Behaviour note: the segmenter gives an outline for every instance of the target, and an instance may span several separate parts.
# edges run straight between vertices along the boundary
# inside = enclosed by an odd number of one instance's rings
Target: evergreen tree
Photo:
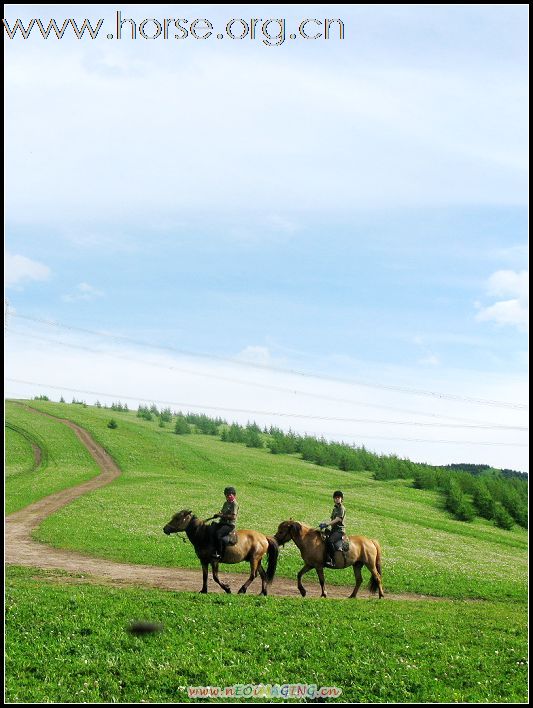
[[[497,526],[503,529],[510,530],[513,525],[513,519],[507,511],[501,502],[495,502],[494,515],[494,521]]]
[[[482,479],[477,479],[477,486],[473,494],[473,499],[474,505],[479,515],[484,518],[489,520],[494,518],[494,501],[486,485]]]
[[[252,448],[263,448],[263,442],[260,433],[255,429],[250,428],[246,431],[245,438],[245,442],[247,447]]]
[[[174,429],[174,433],[179,434],[190,434],[191,430],[189,423],[186,420],[184,416],[180,414],[177,417]]]

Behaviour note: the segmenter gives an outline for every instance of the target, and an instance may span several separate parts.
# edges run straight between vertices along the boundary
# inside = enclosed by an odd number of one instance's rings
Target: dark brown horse
[[[212,531],[208,525],[197,517],[189,510],[182,510],[175,514],[163,530],[166,535],[178,532],[184,531],[191,542],[201,563],[203,572],[203,585],[200,592],[207,593],[208,568],[211,564],[213,579],[227,594],[231,592],[230,587],[219,580],[218,573],[219,562],[231,564],[247,561],[250,563],[250,576],[238,591],[244,594],[259,572],[262,582],[262,589],[260,594],[267,595],[267,588],[273,580],[276,568],[279,549],[277,542],[273,538],[252,530],[236,530],[237,544],[226,547],[223,557],[219,560],[214,560],[212,556],[215,549],[212,537]],[[261,560],[268,553],[268,565],[266,573],[262,566]]]
[[[304,566],[298,574],[298,588],[302,596],[306,596],[306,591],[301,581],[302,576],[314,567],[318,576],[321,588],[321,597],[326,597],[324,572],[325,558],[325,543],[320,531],[291,519],[280,524],[274,537],[280,546],[291,540],[297,545],[304,561]],[[384,597],[381,576],[381,549],[378,542],[362,536],[349,536],[349,549],[345,554],[341,551],[335,551],[335,561],[337,569],[342,569],[349,566],[353,567],[356,583],[350,598],[355,598],[362,582],[361,567],[366,566],[372,574],[369,588],[372,593],[379,591],[379,598]]]

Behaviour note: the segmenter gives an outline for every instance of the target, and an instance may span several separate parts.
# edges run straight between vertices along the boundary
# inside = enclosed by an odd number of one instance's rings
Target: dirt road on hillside
[[[5,560],[7,564],[30,566],[45,569],[56,569],[86,576],[82,578],[56,577],[59,582],[91,582],[116,586],[133,585],[177,591],[198,591],[203,583],[201,571],[179,568],[164,568],[115,562],[53,547],[36,541],[31,537],[32,531],[47,517],[80,496],[111,482],[122,473],[109,454],[81,427],[67,420],[49,416],[73,429],[80,441],[88,450],[101,470],[101,474],[87,482],[51,495],[29,506],[6,517]],[[276,577],[268,593],[275,596],[300,597],[294,579]],[[221,574],[235,593],[247,578],[248,574],[224,573],[221,565]],[[418,600],[442,600],[446,598],[410,594],[387,594],[385,586],[385,599]],[[335,598],[347,598],[354,586],[330,586],[326,587],[329,596]],[[311,570],[306,584],[308,596],[318,598],[320,592],[315,573]],[[258,577],[250,587],[249,594],[259,593],[261,585]],[[209,592],[224,592],[210,579]],[[376,597],[361,588],[358,598]],[[29,407],[25,407],[37,415],[49,415]]]

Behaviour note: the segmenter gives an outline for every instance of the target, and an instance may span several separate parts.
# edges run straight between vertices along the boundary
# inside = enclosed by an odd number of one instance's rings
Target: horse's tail
[[[266,572],[267,578],[267,584],[269,584],[273,581],[276,569],[279,552],[279,546],[276,540],[271,537],[267,537],[268,545],[268,564]]]
[[[381,578],[381,549],[380,544],[375,540],[371,540],[376,549],[376,559],[375,563],[376,569]],[[369,586],[369,591],[372,593],[376,593],[379,589],[379,585],[377,581],[372,574]]]

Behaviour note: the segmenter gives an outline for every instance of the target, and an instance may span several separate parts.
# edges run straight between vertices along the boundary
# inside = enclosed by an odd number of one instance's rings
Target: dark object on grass
[[[146,621],[134,621],[129,624],[127,628],[127,632],[133,635],[138,636],[142,636],[148,634],[161,632],[163,629],[163,625],[159,623],[150,622]]]

